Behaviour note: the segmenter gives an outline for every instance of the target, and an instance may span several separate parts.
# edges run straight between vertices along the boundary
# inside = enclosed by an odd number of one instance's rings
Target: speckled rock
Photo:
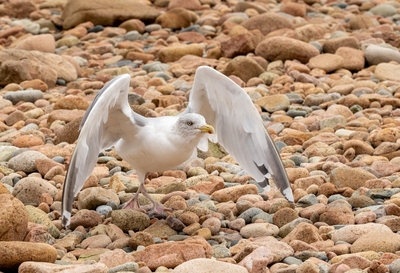
[[[9,194],[0,194],[0,202],[2,205],[0,208],[0,241],[22,241],[24,238],[27,231],[28,223],[28,216],[24,206],[18,199]]]
[[[55,248],[47,244],[41,243],[19,242],[14,241],[12,242],[0,242],[0,252],[4,255],[0,255],[0,264],[3,269],[17,269],[23,262],[28,261],[54,263],[57,257],[57,253]]]

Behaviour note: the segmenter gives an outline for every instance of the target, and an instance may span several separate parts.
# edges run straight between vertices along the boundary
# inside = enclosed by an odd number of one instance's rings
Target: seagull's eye
[[[192,126],[193,124],[193,122],[191,121],[187,121],[187,123],[185,123],[189,126]]]

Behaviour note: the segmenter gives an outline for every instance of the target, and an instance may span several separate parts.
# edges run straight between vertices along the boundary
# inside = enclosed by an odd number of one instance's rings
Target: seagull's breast
[[[172,130],[173,126],[173,123],[167,119],[161,119],[163,122],[158,122],[141,127],[136,135],[132,136],[125,136],[119,141],[115,147],[117,153],[132,166],[135,170],[143,172],[160,172],[175,168],[187,160],[192,154],[196,146],[198,141],[194,143],[181,138],[178,134]]]

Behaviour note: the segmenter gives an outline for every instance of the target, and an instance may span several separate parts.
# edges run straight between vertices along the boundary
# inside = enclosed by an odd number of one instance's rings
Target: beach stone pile
[[[254,1],[222,0],[2,0],[0,8],[0,272],[87,272],[262,273],[400,273],[400,4],[393,0],[258,0]],[[196,68],[202,65],[210,66],[230,77],[249,94],[279,150],[293,190],[295,202],[290,204],[273,184],[269,193],[259,187],[221,147],[210,143],[210,150],[176,170],[151,174],[145,185],[151,195],[173,211],[158,219],[139,211],[121,209],[121,204],[129,200],[140,184],[134,169],[111,149],[100,152],[97,165],[74,203],[70,229],[61,226],[61,203],[63,182],[79,131],[79,123],[94,97],[107,81],[120,74],[130,74],[129,103],[136,112],[148,117],[179,114],[186,107]],[[141,195],[140,203],[146,206],[150,202]]]

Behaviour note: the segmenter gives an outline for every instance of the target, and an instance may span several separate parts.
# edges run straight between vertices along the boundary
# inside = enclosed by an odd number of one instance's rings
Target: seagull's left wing
[[[135,136],[140,127],[145,126],[147,122],[146,118],[142,117],[131,110],[128,101],[128,93],[130,81],[130,76],[126,74],[117,77],[107,83],[97,95],[83,117],[80,127],[80,134],[76,144],[75,149],[70,162],[66,178],[64,182],[62,201],[62,222],[63,226],[69,226],[73,201],[76,196],[84,185],[86,179],[88,178],[96,164],[99,152],[114,145],[123,137],[127,135],[135,142]]]
[[[270,136],[263,125],[261,117],[246,92],[230,79],[216,70],[206,66],[202,66],[197,69],[189,99],[189,103],[185,113],[192,112],[203,115],[208,123],[214,127],[217,135],[211,141],[218,141],[237,162],[262,186],[269,190],[268,173],[272,176],[277,186],[287,199],[293,203],[293,195],[287,175],[276,147]]]

